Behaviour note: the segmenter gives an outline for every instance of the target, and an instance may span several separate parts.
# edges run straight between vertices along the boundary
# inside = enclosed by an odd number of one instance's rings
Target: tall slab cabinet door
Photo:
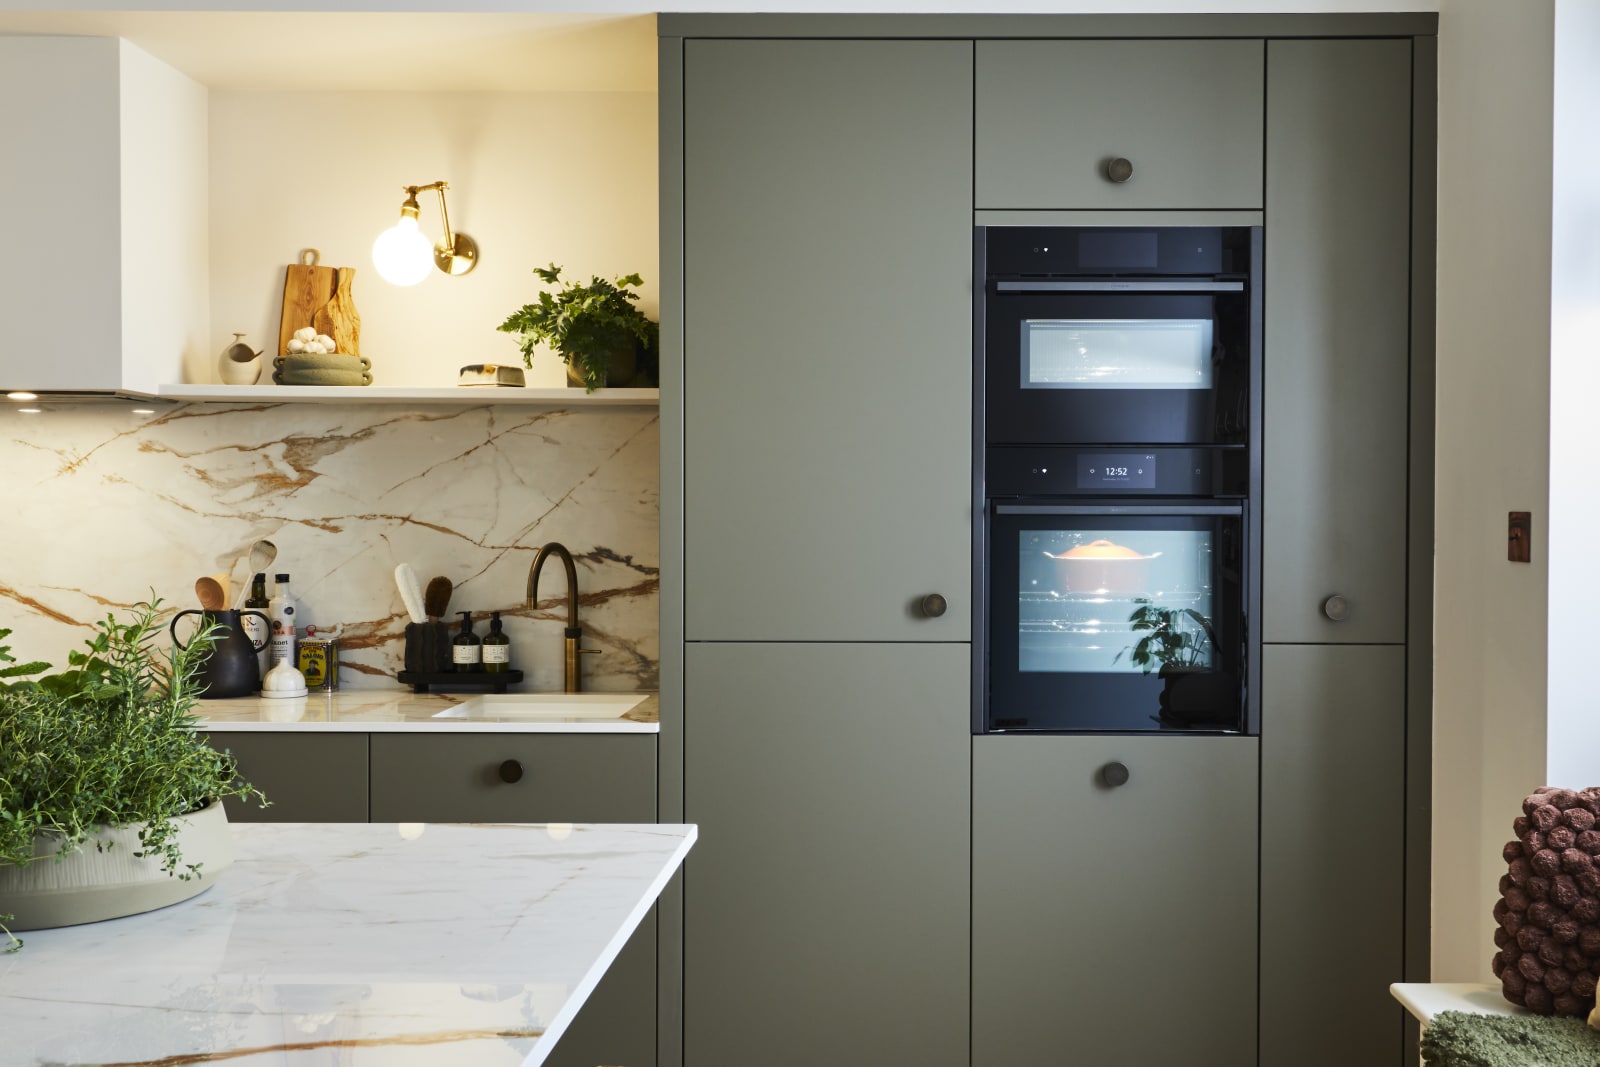
[[[690,644],[686,648],[685,820],[699,825],[701,837],[685,866],[684,1063],[698,1067],[875,1067],[886,1064],[950,1067],[968,1066],[970,791],[969,650],[955,644]]]
[[[1256,1062],[1257,743],[1240,737],[987,736],[973,739],[973,1067],[1047,1064],[1065,1067],[1239,1067]],[[1127,770],[1125,783],[1113,787],[1103,769],[1115,763]]]
[[[686,40],[684,101],[685,289],[685,633],[687,640],[967,640],[970,630],[970,566],[972,210],[972,44],[960,41]],[[944,597],[948,609],[931,618],[920,606],[930,593]]]
[[[1274,40],[1267,47],[1267,160],[1263,489],[1263,639],[1268,642],[1402,643],[1405,639],[1409,316],[1410,276],[1411,43],[1406,40]]]
[[[985,40],[976,43],[976,207],[983,209],[1259,209],[1262,201],[1262,43],[1259,39],[1141,40]],[[1111,166],[1115,159],[1130,165],[1124,173]]]
[[[1405,779],[1405,651],[1402,647],[1269,646],[1263,651],[1261,813],[1261,1067],[1398,1067],[1403,1061],[1403,1011],[1388,994],[1388,985],[1403,978]]]

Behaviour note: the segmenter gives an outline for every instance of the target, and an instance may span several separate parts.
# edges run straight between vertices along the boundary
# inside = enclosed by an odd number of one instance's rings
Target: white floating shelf
[[[441,387],[422,388],[369,386],[291,386],[263,385],[247,386],[171,384],[159,386],[155,396],[168,401],[254,403],[262,402],[455,404],[459,405],[512,404],[558,407],[659,406],[659,389],[605,388],[589,394],[580,388]]]

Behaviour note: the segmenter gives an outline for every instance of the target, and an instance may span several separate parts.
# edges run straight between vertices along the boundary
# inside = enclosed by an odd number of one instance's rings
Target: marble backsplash
[[[478,635],[487,633],[488,611],[500,610],[524,690],[560,690],[567,588],[558,558],[541,572],[538,605],[524,606],[529,567],[539,545],[559,540],[575,555],[584,643],[603,654],[582,657],[586,689],[632,690],[658,688],[658,418],[654,408],[541,409],[520,405],[256,404],[168,405],[146,415],[121,404],[50,407],[36,416],[0,408],[0,466],[11,503],[0,534],[0,628],[10,628],[14,656],[63,664],[98,619],[155,594],[174,607],[195,607],[194,579],[228,569],[258,538],[273,541],[279,551],[268,575],[290,573],[303,624],[340,628],[341,687],[393,687],[401,665],[406,614],[392,578],[396,564],[410,563],[423,585],[439,574],[455,583],[450,610],[473,610]]]

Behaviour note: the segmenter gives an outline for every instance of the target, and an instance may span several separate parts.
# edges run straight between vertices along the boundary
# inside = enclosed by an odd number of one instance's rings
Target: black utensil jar
[[[258,654],[263,646],[251,641],[242,624],[242,616],[254,616],[264,623],[264,632],[270,632],[270,624],[263,613],[255,611],[186,609],[176,615],[168,628],[174,642],[182,650],[189,646],[177,636],[178,623],[186,616],[195,615],[199,617],[191,634],[213,624],[217,627],[210,652],[201,660],[195,678],[198,695],[207,698],[228,698],[254,695],[260,690],[261,681]]]

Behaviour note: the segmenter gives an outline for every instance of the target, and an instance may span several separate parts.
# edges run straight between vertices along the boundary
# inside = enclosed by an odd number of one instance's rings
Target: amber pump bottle
[[[482,642],[472,631],[471,611],[460,611],[462,618],[459,632],[452,642],[452,662],[456,672],[477,672],[483,670],[482,657]]]
[[[510,640],[503,632],[499,611],[491,613],[490,631],[482,640],[482,670],[489,673],[504,673],[510,671]]]

